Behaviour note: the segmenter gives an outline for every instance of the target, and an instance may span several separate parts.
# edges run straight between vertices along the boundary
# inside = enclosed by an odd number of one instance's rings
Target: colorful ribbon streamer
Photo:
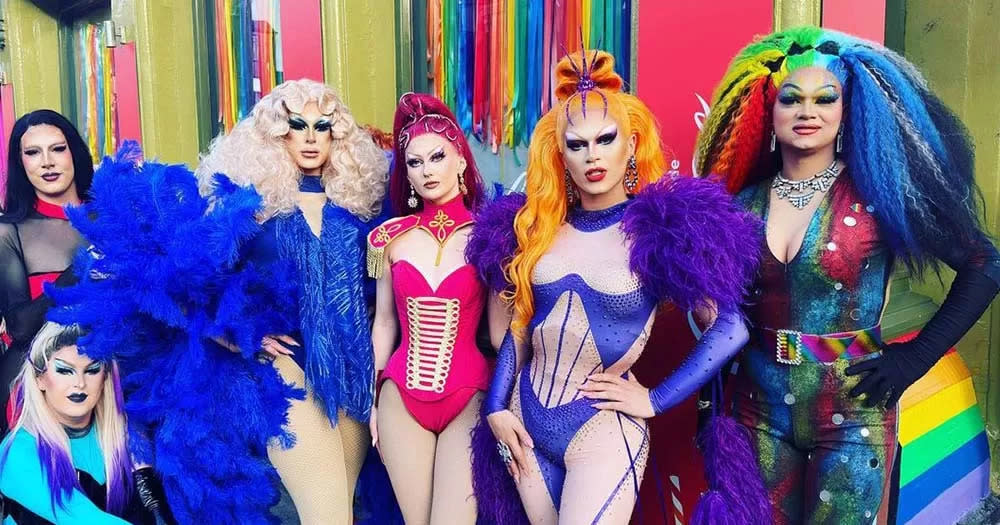
[[[95,160],[115,152],[118,144],[117,110],[114,99],[114,72],[111,49],[105,46],[106,35],[103,26],[85,22],[77,22],[72,27],[72,56],[78,79],[76,93],[76,107],[75,116],[77,125],[82,131],[91,155]]]
[[[214,0],[212,15],[207,25],[213,30],[214,44],[212,65],[215,99],[215,105],[218,109],[217,132],[229,132],[240,119],[246,116],[257,102],[283,80],[283,75],[280,52],[280,0]]]
[[[426,42],[414,42],[414,58],[419,61],[427,60],[433,93],[453,109],[462,128],[497,151],[502,144],[512,148],[527,143],[535,124],[554,102],[553,67],[566,52],[581,50],[582,43],[609,51],[616,57],[616,72],[630,85],[632,0],[428,0],[426,6]]]

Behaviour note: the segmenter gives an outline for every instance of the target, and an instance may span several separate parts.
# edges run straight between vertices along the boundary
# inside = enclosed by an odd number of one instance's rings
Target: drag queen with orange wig
[[[475,444],[475,481],[482,517],[501,524],[516,521],[521,509],[503,505],[502,489],[486,475],[487,454],[499,454],[513,478],[527,517],[532,523],[628,523],[638,494],[650,443],[645,419],[667,410],[705,384],[748,339],[739,309],[758,262],[757,223],[712,182],[687,178],[659,179],[665,163],[655,120],[641,100],[621,91],[622,79],[613,72],[614,57],[600,50],[564,57],[556,69],[558,105],[541,118],[531,138],[525,196],[509,196],[479,216],[466,254],[487,282],[513,305],[513,320],[502,345],[484,411],[497,442],[493,451]],[[658,305],[668,301],[693,311],[711,326],[680,369],[650,390],[638,383],[629,370],[643,351]]]

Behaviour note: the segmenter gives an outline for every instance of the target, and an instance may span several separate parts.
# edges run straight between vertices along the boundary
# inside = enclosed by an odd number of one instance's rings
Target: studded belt
[[[881,336],[879,324],[872,327],[855,331],[819,335],[815,334],[806,334],[795,330],[762,328],[756,331],[765,351],[769,348],[775,349],[775,357],[777,362],[790,365],[798,365],[804,362],[830,363],[840,359],[852,359],[880,351]]]

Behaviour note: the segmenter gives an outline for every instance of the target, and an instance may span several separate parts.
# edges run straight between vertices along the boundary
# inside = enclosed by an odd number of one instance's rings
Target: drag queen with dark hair
[[[397,154],[390,182],[390,199],[394,208],[407,214],[385,222],[369,234],[369,272],[378,281],[375,322],[372,331],[379,390],[377,416],[371,418],[371,428],[407,523],[440,523],[471,524],[476,522],[476,501],[473,495],[470,455],[470,432],[478,420],[480,405],[489,380],[489,364],[476,346],[476,334],[488,295],[473,266],[466,264],[464,252],[473,222],[472,212],[484,201],[484,190],[471,150],[450,109],[431,95],[408,93],[402,96],[396,110],[393,136]]]
[[[711,111],[698,142],[700,172],[722,175],[729,189],[766,222],[763,262],[753,294],[751,344],[743,355],[735,396],[735,415],[752,432],[760,466],[771,495],[775,523],[871,523],[878,512],[887,487],[897,441],[897,401],[907,388],[925,374],[967,331],[991,303],[1000,283],[1000,260],[979,222],[972,152],[966,129],[932,92],[914,66],[883,46],[832,31],[807,26],[772,35],[749,45],[737,55],[715,93]],[[945,301],[915,340],[885,345],[879,331],[894,262],[903,262],[915,275],[925,268],[938,269],[939,260],[958,272]]]
[[[72,278],[66,270],[82,240],[67,220],[62,206],[76,205],[86,198],[93,176],[93,162],[86,144],[74,126],[62,115],[54,111],[43,109],[25,114],[14,123],[10,134],[5,187],[0,179],[3,198],[0,203],[0,318],[7,328],[0,335],[0,356],[0,407],[6,407],[12,380],[22,367],[31,339],[43,324],[45,314],[53,303],[43,292],[43,284],[62,278],[61,285]],[[0,414],[0,436],[7,430],[7,418]]]
[[[358,126],[345,105],[328,86],[308,79],[283,83],[263,98],[230,134],[214,141],[196,172],[204,185],[210,185],[218,172],[239,186],[253,186],[263,199],[264,232],[255,239],[250,249],[249,261],[278,259],[292,262],[297,276],[299,327],[292,334],[271,334],[260,343],[285,381],[307,390],[306,400],[292,402],[288,427],[295,437],[294,447],[271,446],[268,453],[295,504],[302,523],[351,523],[355,484],[369,444],[367,424],[373,398],[374,369],[365,286],[365,239],[384,196],[388,164],[383,151],[374,143],[370,134]]]
[[[613,57],[601,50],[564,57],[556,69],[558,105],[541,118],[531,137],[525,196],[510,196],[478,217],[467,254],[489,284],[513,304],[513,319],[500,351],[496,371],[483,406],[500,452],[514,479],[528,519],[535,524],[628,523],[638,494],[650,443],[645,419],[661,413],[699,389],[746,341],[747,333],[739,308],[757,265],[756,223],[714,183],[685,177],[658,180],[664,169],[664,156],[653,116],[638,98],[622,92],[622,80],[613,72]],[[643,350],[659,304],[669,301],[694,312],[711,326],[680,369],[650,390],[638,383],[629,371]],[[511,522],[502,509],[491,481],[478,475],[486,460],[477,446],[477,494],[482,513],[496,522]]]

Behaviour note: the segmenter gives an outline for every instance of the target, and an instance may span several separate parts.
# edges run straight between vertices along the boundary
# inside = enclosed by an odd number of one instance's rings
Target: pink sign
[[[756,36],[771,32],[773,12],[772,0],[719,0],[710,2],[680,1],[640,3],[638,57],[638,94],[658,118],[665,147],[673,154],[670,169],[685,174],[694,174],[693,155],[696,136],[709,109],[712,93],[734,55]]]
[[[141,144],[142,137],[135,43],[120,44],[112,50],[112,56],[114,71],[114,84],[115,102],[117,106],[117,113],[118,147],[124,140],[135,140]]]
[[[0,206],[5,206],[7,174],[6,170],[8,151],[8,144],[15,118],[13,103],[13,86],[9,84],[0,85]]]
[[[884,43],[886,12],[886,0],[839,0],[823,2],[822,23],[823,27],[851,34],[855,36],[880,43]]]
[[[280,5],[280,30],[282,63],[285,81],[306,78],[322,82],[324,77],[320,0],[281,0]]]

